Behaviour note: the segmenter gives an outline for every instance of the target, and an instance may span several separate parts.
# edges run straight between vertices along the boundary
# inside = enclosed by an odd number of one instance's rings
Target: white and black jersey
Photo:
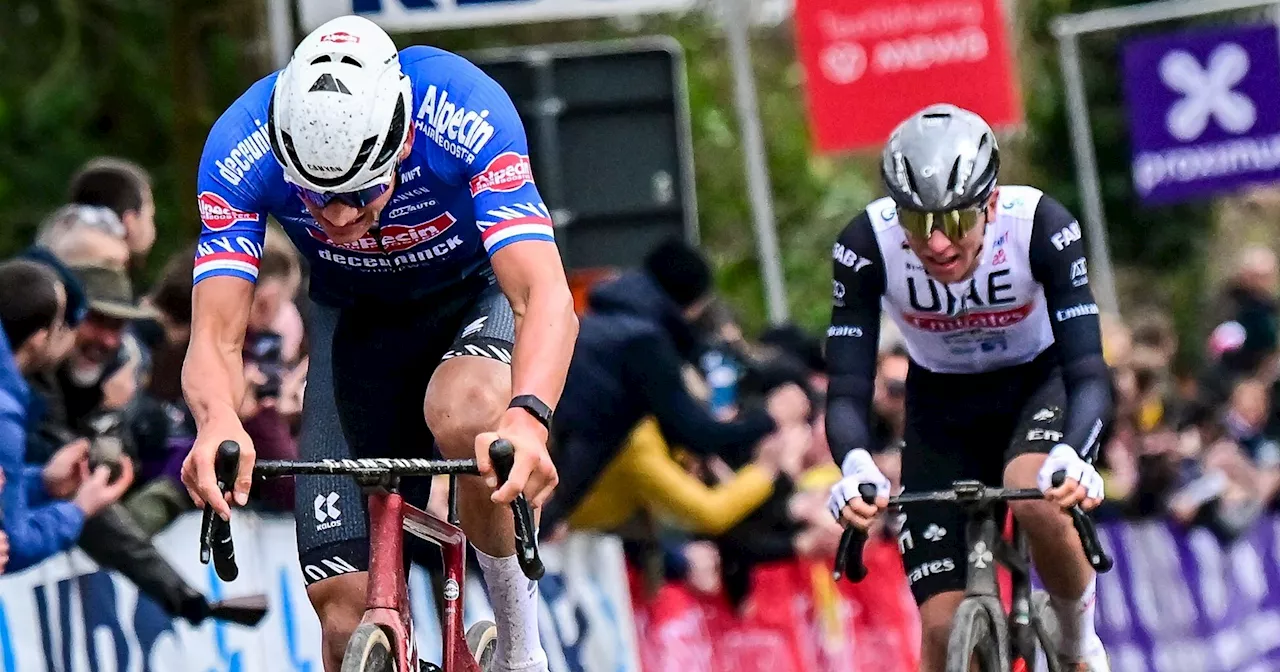
[[[1093,450],[1111,403],[1108,370],[1102,356],[1098,309],[1090,290],[1085,247],[1079,223],[1060,203],[1030,186],[1001,186],[995,216],[987,225],[977,267],[969,280],[949,285],[930,278],[907,243],[891,198],[876,200],[845,227],[833,249],[833,308],[827,343],[829,374],[827,432],[837,463],[852,449],[868,447],[868,421],[876,367],[880,312],[886,311],[901,330],[913,365],[937,374],[981,374],[1012,369],[1044,357],[1055,357],[1066,389],[1067,407],[1063,441],[1088,456]]]

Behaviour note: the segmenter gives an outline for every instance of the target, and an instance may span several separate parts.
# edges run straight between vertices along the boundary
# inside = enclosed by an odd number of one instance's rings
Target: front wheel
[[[471,626],[467,631],[465,636],[470,652],[476,660],[481,672],[491,672],[497,647],[497,627],[492,621],[479,621]]]
[[[1056,646],[1049,632],[1050,627],[1057,628],[1055,621],[1051,627],[1049,619],[1054,619],[1053,613],[1049,609],[1049,598],[1046,592],[1037,591],[1032,594],[1031,609],[1031,617],[1032,629],[1042,652],[1049,672],[1060,672],[1062,666]]]
[[[970,672],[975,669],[981,672],[1004,672],[1008,669],[1002,658],[996,636],[996,627],[988,610],[978,600],[964,600],[955,613],[947,650],[946,672]]]
[[[344,654],[340,672],[398,672],[392,647],[385,631],[375,624],[363,623],[356,629],[349,641]]]

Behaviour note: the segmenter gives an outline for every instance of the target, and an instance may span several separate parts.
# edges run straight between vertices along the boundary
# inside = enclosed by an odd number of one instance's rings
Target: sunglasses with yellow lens
[[[935,230],[940,231],[948,238],[954,241],[959,241],[981,222],[985,208],[979,207],[939,212],[925,212],[909,210],[901,207],[897,209],[899,222],[908,235],[921,240],[929,238]]]

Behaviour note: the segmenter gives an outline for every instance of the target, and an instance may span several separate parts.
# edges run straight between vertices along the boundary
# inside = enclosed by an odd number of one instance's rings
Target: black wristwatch
[[[553,410],[536,396],[527,394],[517,396],[509,403],[509,408],[520,408],[526,411],[536,419],[550,432],[553,415]]]

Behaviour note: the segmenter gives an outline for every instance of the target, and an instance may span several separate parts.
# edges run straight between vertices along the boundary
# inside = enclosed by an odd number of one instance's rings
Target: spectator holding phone
[[[23,570],[73,546],[80,536],[85,520],[119,500],[132,482],[132,467],[128,460],[121,461],[118,475],[103,464],[89,473],[87,441],[72,442],[56,452],[42,468],[25,465],[26,425],[30,394],[22,376],[55,365],[66,356],[74,340],[65,320],[66,290],[54,272],[40,264],[28,261],[11,261],[0,265],[0,412],[0,464],[5,482],[3,488],[4,532],[13,543],[6,551],[6,571]]]
[[[137,306],[131,284],[123,269],[97,265],[72,267],[71,271],[84,292],[87,305],[86,316],[75,326],[71,355],[53,371],[28,373],[25,378],[44,412],[33,425],[35,434],[29,462],[55,464],[59,453],[52,452],[52,446],[75,445],[80,437],[87,438],[91,459],[127,466],[131,475],[139,444],[155,442],[141,439],[136,431],[134,400],[139,387],[135,367],[144,365],[136,339],[127,330],[130,322],[154,316],[154,309]],[[207,599],[186,581],[161,554],[127,508],[114,501],[87,519],[78,540],[80,548],[102,567],[118,570],[172,615],[197,625],[211,614]]]
[[[300,263],[289,242],[269,238],[261,260],[243,348],[247,389],[240,412],[244,428],[252,439],[260,459],[298,459],[298,446],[290,424],[301,409],[300,386],[305,379],[306,361],[295,365],[299,342],[284,335],[291,316],[298,314],[294,299],[301,281]],[[293,511],[293,479],[275,479],[258,485],[254,493],[260,503],[271,509]]]

